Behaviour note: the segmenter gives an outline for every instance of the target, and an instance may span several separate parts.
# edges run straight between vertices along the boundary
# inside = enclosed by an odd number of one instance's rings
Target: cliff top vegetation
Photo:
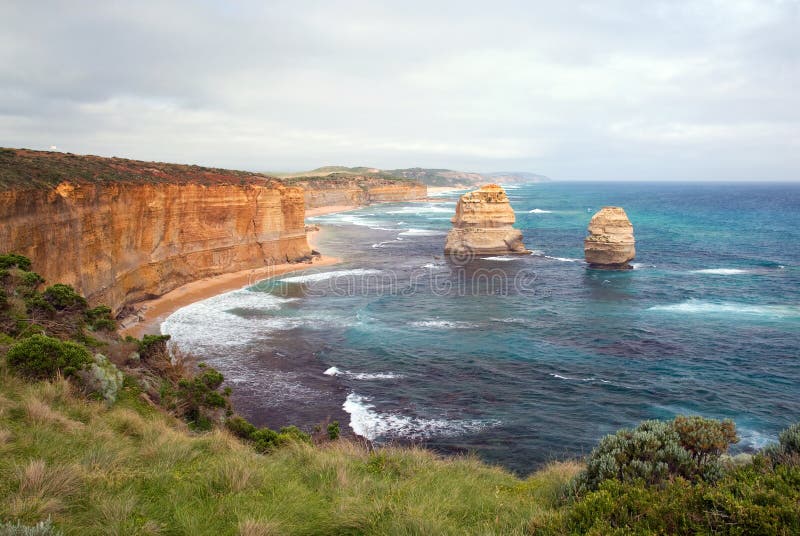
[[[156,162],[148,162],[115,157],[109,158],[98,156],[24,149],[0,148],[0,189],[21,188],[44,188],[53,187],[65,181],[77,183],[96,183],[103,184],[119,182],[126,183],[196,183],[207,185],[218,184],[262,184],[274,178],[257,173],[199,166]]]

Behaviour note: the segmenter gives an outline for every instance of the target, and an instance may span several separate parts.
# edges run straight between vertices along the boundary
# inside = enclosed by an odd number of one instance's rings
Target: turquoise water
[[[441,197],[442,201],[381,205],[312,219],[324,227],[320,247],[325,253],[344,257],[348,262],[330,268],[286,275],[182,309],[167,319],[162,329],[221,369],[232,382],[244,414],[258,422],[275,426],[292,422],[309,426],[328,417],[348,422],[354,431],[381,441],[415,441],[446,452],[475,451],[485,459],[525,473],[547,460],[586,453],[602,435],[649,418],[669,418],[681,412],[736,420],[742,439],[738,449],[755,449],[774,439],[780,429],[800,419],[800,189],[797,185],[649,184],[547,183],[507,189],[531,256],[475,259],[457,263],[440,256],[458,194]],[[634,270],[619,272],[589,270],[582,261],[582,243],[590,216],[603,205],[623,205],[635,228],[637,251]]]

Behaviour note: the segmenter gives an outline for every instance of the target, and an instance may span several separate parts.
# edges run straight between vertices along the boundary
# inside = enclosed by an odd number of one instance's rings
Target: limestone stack
[[[584,240],[585,252],[585,259],[591,268],[616,269],[631,269],[629,262],[635,258],[635,244],[633,228],[624,210],[620,207],[604,207],[592,217],[588,227],[589,236]]]
[[[478,255],[516,254],[529,253],[524,244],[522,234],[519,230],[512,227],[515,221],[515,215],[504,189],[497,184],[488,184],[475,191],[462,195],[458,202],[455,215],[452,219],[453,228],[448,234],[445,247],[445,254],[461,256]]]

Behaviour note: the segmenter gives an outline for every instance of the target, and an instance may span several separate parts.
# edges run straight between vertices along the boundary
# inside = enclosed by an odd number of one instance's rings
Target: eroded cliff
[[[116,311],[131,303],[163,294],[188,282],[208,276],[305,259],[311,254],[304,230],[304,191],[255,174],[179,165],[2,149],[0,153],[0,252],[13,251],[30,257],[37,269],[48,281],[70,283],[95,303],[106,303]]]
[[[305,194],[305,208],[312,209],[334,206],[360,206],[378,202],[400,202],[423,198],[427,196],[427,187],[423,184],[409,180],[387,179],[367,176],[351,175],[337,176],[315,177],[287,179],[289,185],[303,187]]]

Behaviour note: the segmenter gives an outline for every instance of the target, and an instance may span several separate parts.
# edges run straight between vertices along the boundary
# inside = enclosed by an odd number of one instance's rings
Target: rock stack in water
[[[522,232],[512,227],[515,221],[515,215],[505,191],[499,185],[490,184],[461,196],[456,207],[456,213],[452,220],[453,228],[448,234],[445,247],[445,254],[458,256],[491,255],[514,253],[529,253],[523,242]]]
[[[585,252],[585,259],[591,268],[612,269],[631,269],[629,262],[635,258],[635,244],[633,228],[624,210],[620,207],[604,207],[592,217],[588,227],[589,236],[584,240]]]

